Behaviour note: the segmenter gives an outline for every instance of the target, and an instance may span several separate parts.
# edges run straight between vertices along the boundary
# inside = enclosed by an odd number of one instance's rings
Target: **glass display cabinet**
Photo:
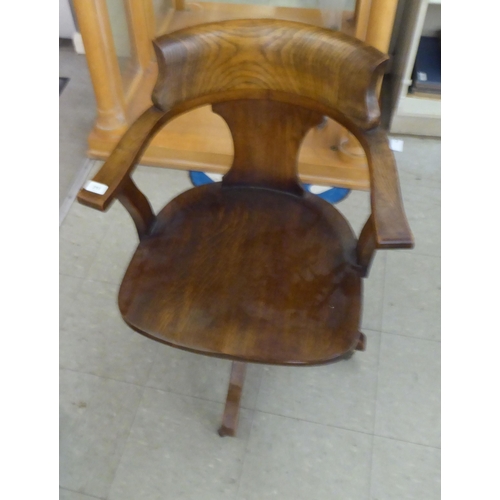
[[[151,105],[150,97],[158,73],[151,41],[158,36],[186,27],[214,21],[243,18],[271,18],[292,20],[342,31],[386,52],[389,46],[398,0],[277,0],[208,2],[180,0],[73,0],[97,103],[96,120],[88,139],[88,157],[105,160],[134,119]],[[224,174],[232,162],[233,146],[227,125],[208,105],[180,116],[165,126],[156,136],[139,162],[145,165]],[[327,118],[322,125],[309,131],[302,145],[299,158],[299,172],[302,182],[361,190],[369,190],[369,175],[365,156],[357,141],[335,122]]]

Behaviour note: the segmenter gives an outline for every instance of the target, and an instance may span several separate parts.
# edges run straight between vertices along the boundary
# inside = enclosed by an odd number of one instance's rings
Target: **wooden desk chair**
[[[359,331],[362,285],[376,248],[411,248],[413,240],[403,209],[394,159],[384,132],[378,128],[379,112],[376,87],[386,55],[342,34],[298,23],[273,20],[235,20],[193,27],[161,37],[154,43],[160,71],[151,106],[131,127],[93,180],[106,189],[103,195],[92,191],[92,185],[80,191],[78,201],[103,212],[117,198],[131,214],[141,240],[122,281],[118,302],[123,319],[134,330],[154,340],[192,352],[234,360],[220,435],[235,435],[246,362],[286,365],[315,365],[333,362],[365,348],[365,336]],[[134,168],[154,134],[172,118],[206,103],[228,123],[234,142],[234,162],[222,182],[194,188],[182,194],[154,216],[149,203],[130,178]],[[302,189],[297,177],[297,153],[307,130],[320,123],[324,114],[339,122],[357,136],[368,156],[371,180],[371,214],[358,240],[344,217],[330,204]]]

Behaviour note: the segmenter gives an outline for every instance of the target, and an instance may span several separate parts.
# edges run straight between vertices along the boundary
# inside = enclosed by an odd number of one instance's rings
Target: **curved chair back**
[[[163,36],[154,42],[159,68],[159,75],[153,94],[153,103],[165,112],[188,100],[201,104],[246,98],[260,98],[305,105],[348,125],[352,124],[365,131],[378,124],[380,114],[376,90],[378,78],[388,57],[377,50],[341,33],[296,22],[268,19],[227,21],[197,26]]]

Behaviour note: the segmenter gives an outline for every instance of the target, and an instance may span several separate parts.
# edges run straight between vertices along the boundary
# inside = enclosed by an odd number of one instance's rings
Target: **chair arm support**
[[[363,227],[359,237],[356,249],[356,260],[361,276],[366,277],[370,268],[371,264],[376,248],[375,234],[374,230],[373,217],[371,214]]]
[[[360,243],[364,246],[369,244],[376,248],[412,248],[415,243],[404,210],[394,156],[389,146],[386,133],[378,128],[364,133],[356,134],[366,153],[370,172],[371,207],[372,214],[360,236]],[[374,243],[369,243],[372,239]]]
[[[130,176],[139,159],[156,132],[170,116],[170,113],[166,113],[153,106],[147,110],[134,122],[121,139],[107,160],[92,180],[108,187],[104,194],[99,194],[88,191],[84,188],[80,190],[77,199],[82,204],[101,211],[105,211],[115,199],[119,197],[122,189],[129,184]]]
[[[129,213],[133,220],[137,230],[140,241],[141,240],[148,235],[156,219],[150,204],[146,197],[137,187],[129,176],[127,176],[127,180],[124,184],[118,196],[120,202]]]

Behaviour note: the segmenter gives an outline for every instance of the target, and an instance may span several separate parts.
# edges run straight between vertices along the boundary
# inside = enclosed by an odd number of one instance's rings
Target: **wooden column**
[[[357,22],[356,27],[356,37],[364,41],[382,52],[387,52],[392,34],[395,15],[397,8],[398,0],[358,0],[356,7]],[[338,147],[339,155],[345,162],[353,164],[359,164],[366,163],[366,157],[363,149],[355,137],[346,130],[340,136]],[[378,84],[378,92],[380,92],[382,81],[381,79]]]
[[[355,15],[355,36],[360,40],[365,40],[367,29],[370,16],[370,8],[372,0],[357,0],[356,4]]]
[[[153,5],[153,0],[147,0],[144,4],[145,15],[146,17],[149,36],[150,42],[156,38],[156,26],[155,11]]]
[[[130,34],[133,47],[137,62],[141,71],[146,71],[154,59],[154,53],[152,43],[154,37],[154,33],[152,25],[154,22],[154,13],[151,0],[142,1],[132,0],[125,0],[126,4],[126,9],[130,25]]]
[[[148,74],[154,74],[157,68],[155,58],[152,42],[155,28],[154,9],[152,4],[152,0],[124,0],[126,12],[132,51],[133,55],[132,68],[132,73],[127,80],[125,90],[124,88],[127,117],[132,121],[137,117],[148,107],[152,104],[150,97],[150,92],[142,99],[137,96],[144,94],[143,84]]]
[[[121,136],[127,127],[124,96],[120,71],[113,39],[106,2],[105,0],[73,0],[74,5],[84,45],[91,78],[97,103],[97,119],[95,125],[94,132],[104,138],[112,138]]]
[[[370,17],[366,35],[365,42],[383,52],[388,50],[392,33],[395,16],[398,3],[398,0],[372,0],[371,2]]]

